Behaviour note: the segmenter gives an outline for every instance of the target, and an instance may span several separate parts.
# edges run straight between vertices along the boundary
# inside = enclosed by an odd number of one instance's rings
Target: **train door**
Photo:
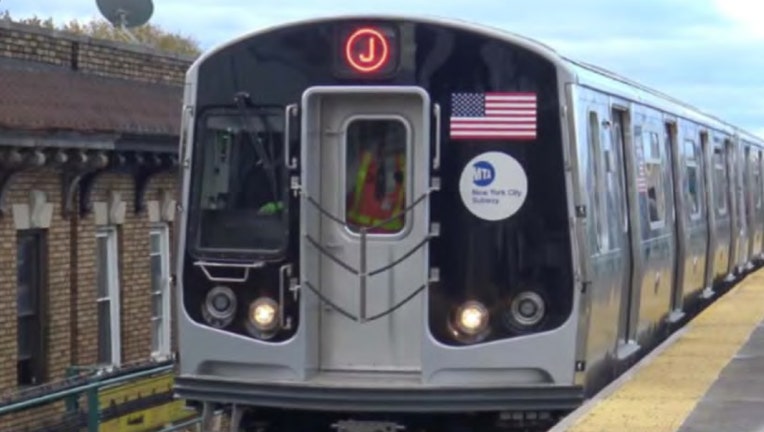
[[[634,169],[637,169],[637,164],[633,161],[631,148],[633,144],[627,133],[630,127],[628,111],[618,108],[612,108],[612,143],[618,159],[616,164],[621,172],[621,195],[625,201],[624,218],[625,228],[630,235],[626,238],[627,244],[623,247],[628,251],[621,283],[622,290],[620,313],[618,358],[623,359],[628,357],[638,350],[638,346],[635,342],[639,308],[639,294],[638,285],[633,283],[633,279],[638,272],[639,242],[640,233],[639,224],[634,225],[630,221],[638,221],[638,206],[634,182],[627,180],[636,178]]]
[[[725,140],[726,165],[727,173],[724,186],[727,190],[729,214],[731,225],[728,270],[728,275],[725,281],[730,282],[734,280],[739,256],[739,243],[742,228],[739,213],[738,175],[739,169],[738,160],[739,156],[735,145],[732,140]]]
[[[751,252],[750,257],[752,262],[759,260],[761,251],[761,238],[764,221],[761,209],[761,177],[760,162],[761,153],[758,148],[752,148],[751,165],[752,212],[752,218],[755,228],[751,229],[756,233],[751,236]]]
[[[740,236],[738,265],[741,272],[752,268],[749,263],[749,239],[752,232],[752,228],[749,215],[751,210],[750,207],[751,202],[749,198],[750,192],[750,184],[749,180],[750,170],[750,147],[746,144],[742,144],[743,153],[739,160],[738,166],[740,167],[738,194],[739,194],[740,212],[739,212],[742,228]]]
[[[353,89],[332,87],[308,90],[303,102],[303,116],[307,119],[305,147],[317,149],[303,153],[303,164],[317,171],[307,180],[317,182],[318,201],[311,204],[320,211],[303,223],[315,223],[305,231],[319,233],[321,253],[310,276],[319,283],[314,289],[323,297],[318,314],[319,326],[318,367],[324,371],[380,371],[415,372],[421,370],[422,333],[425,326],[423,295],[414,295],[428,285],[428,246],[422,242],[429,236],[429,206],[430,104],[428,95],[419,88]]]
[[[593,283],[592,288],[589,292],[591,300],[585,304],[589,308],[584,315],[586,321],[584,326],[594,323],[601,323],[587,328],[580,336],[586,338],[588,350],[587,358],[594,358],[606,351],[612,352],[619,348],[617,335],[613,333],[612,328],[619,325],[623,281],[627,279],[631,261],[628,238],[629,234],[624,175],[623,148],[615,144],[614,121],[610,120],[609,105],[597,103],[587,106],[586,139],[587,143],[586,188],[588,192],[587,217],[590,221],[589,242],[591,257],[587,271]]]
[[[676,256],[672,286],[669,321],[676,322],[684,316],[683,307],[683,290],[686,278],[685,269],[685,261],[688,256],[688,240],[687,235],[689,228],[687,223],[685,201],[689,198],[680,192],[674,194],[675,223],[674,232],[674,243],[676,247]],[[668,150],[670,171],[673,178],[673,182],[677,187],[677,191],[683,191],[684,177],[688,174],[685,162],[687,157],[683,151],[684,147],[678,145],[678,124],[671,122],[664,122],[665,140]],[[681,135],[685,135],[686,131]]]
[[[746,207],[746,214],[748,231],[746,246],[747,270],[753,269],[753,261],[758,251],[755,245],[758,239],[759,231],[757,193],[758,189],[756,182],[758,174],[757,169],[756,150],[746,143],[745,152],[746,150],[746,157],[745,162],[746,166],[745,185]]]
[[[734,238],[732,222],[732,212],[729,181],[731,177],[729,170],[729,152],[730,148],[727,141],[717,137],[714,141],[711,158],[713,177],[713,197],[714,223],[712,227],[714,240],[713,261],[713,268],[708,282],[711,287],[721,279],[727,281],[732,280],[730,271],[732,258],[734,250],[733,243]]]
[[[705,199],[706,205],[704,211],[706,222],[707,235],[706,239],[707,245],[705,261],[704,282],[704,290],[702,294],[704,298],[709,298],[713,296],[712,284],[714,277],[715,261],[717,254],[717,221],[716,196],[719,192],[717,189],[715,177],[716,170],[715,161],[716,160],[714,146],[709,144],[709,135],[707,131],[700,131],[700,138],[701,151],[700,158],[702,165],[701,171],[703,180],[702,183],[705,187]]]
[[[764,157],[762,157],[762,152],[760,148],[756,153],[757,154],[756,161],[756,168],[758,175],[754,184],[757,191],[756,206],[758,213],[757,217],[759,222],[760,230],[760,236],[757,245],[759,249],[759,259],[764,259],[764,208],[761,207],[764,202]]]

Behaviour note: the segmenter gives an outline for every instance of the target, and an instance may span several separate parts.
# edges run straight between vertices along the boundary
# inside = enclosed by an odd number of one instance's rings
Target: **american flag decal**
[[[450,138],[456,140],[469,140],[520,139],[531,140],[536,138],[537,114],[537,94],[525,92],[490,92],[488,93],[453,93],[451,101]]]

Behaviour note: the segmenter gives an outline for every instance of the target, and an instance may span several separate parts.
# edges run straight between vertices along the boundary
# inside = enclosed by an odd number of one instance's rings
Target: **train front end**
[[[577,315],[570,204],[567,198],[562,76],[553,59],[539,45],[463,25],[397,18],[345,17],[290,24],[243,37],[207,54],[193,65],[187,76],[181,149],[183,163],[181,208],[177,237],[178,373],[176,391],[183,398],[255,408],[259,420],[288,422],[316,416],[331,424],[350,418],[414,418],[472,413],[543,415],[575,407],[583,397],[576,380]]]

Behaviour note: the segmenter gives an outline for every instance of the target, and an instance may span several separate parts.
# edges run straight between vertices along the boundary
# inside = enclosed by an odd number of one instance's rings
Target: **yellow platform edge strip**
[[[764,269],[760,269],[748,276],[688,323],[680,335],[655,357],[649,358],[613,392],[598,401],[593,401],[569,428],[560,430],[575,432],[627,431],[632,432],[674,432],[680,427],[732,358],[747,341],[754,330],[764,318]]]

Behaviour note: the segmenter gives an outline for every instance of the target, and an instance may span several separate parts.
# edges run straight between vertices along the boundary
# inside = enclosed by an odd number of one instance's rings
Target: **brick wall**
[[[159,83],[182,84],[186,70],[193,60],[191,57],[158,52],[147,47],[113,41],[97,40],[87,37],[0,20],[0,56],[24,61],[49,64],[96,75],[128,79],[133,81]]]
[[[61,172],[51,168],[22,172],[12,182],[6,196],[6,208],[10,212],[0,216],[0,397],[16,391],[17,324],[16,299],[16,227],[10,210],[14,204],[28,204],[30,190],[43,191],[53,208],[51,224],[47,231],[48,257],[48,308],[49,330],[47,360],[48,378],[52,381],[62,379],[69,365],[93,365],[97,360],[98,337],[96,271],[96,221],[93,213],[83,216],[63,217]],[[135,81],[181,85],[186,70],[193,59],[170,54],[158,53],[146,48],[117,42],[96,40],[0,20],[0,57],[21,61],[60,67],[62,71],[76,70],[80,73]],[[91,196],[93,202],[108,201],[109,191],[118,191],[127,206],[125,221],[118,228],[119,267],[121,318],[121,362],[126,363],[148,360],[151,348],[151,322],[150,223],[147,209],[135,215],[133,197],[135,192],[131,175],[105,174],[99,178]],[[12,415],[0,416],[0,432],[28,428],[32,430],[48,418],[63,411],[63,403],[56,403]],[[175,194],[177,173],[171,172],[152,178],[145,196],[146,201],[162,199],[162,189]],[[171,349],[176,349],[175,332],[172,326]],[[173,229],[170,225],[170,241],[172,246]]]
[[[72,364],[93,365],[97,359],[96,244],[97,221],[92,213],[80,218],[72,230],[71,221],[62,217],[60,175],[51,169],[22,173],[10,186],[7,205],[29,202],[29,190],[44,190],[50,203],[54,204],[54,213],[48,233],[49,257],[48,263],[49,273],[48,297],[50,325],[48,359],[49,378],[54,381],[63,378],[67,367]],[[92,202],[108,201],[110,192],[117,191],[127,206],[126,216],[118,231],[122,363],[132,363],[148,360],[151,355],[151,307],[150,229],[152,225],[146,210],[136,214],[133,209],[134,188],[131,176],[120,174],[104,174],[96,182],[92,195]],[[0,365],[0,393],[16,390],[16,289],[0,289]],[[16,230],[12,217],[0,217],[0,287],[16,287]],[[12,416],[0,417],[0,425],[33,425],[52,414],[62,412],[63,405],[56,403],[57,409],[47,407]],[[150,181],[145,200],[161,200],[161,190],[175,191],[176,173],[165,173],[157,176]],[[71,280],[71,269],[75,269],[77,285],[72,291]],[[70,251],[73,244],[73,239],[76,244],[76,262],[72,262]],[[76,304],[75,319],[73,324],[70,305],[72,301]],[[72,323],[76,329],[76,343],[72,345]]]

